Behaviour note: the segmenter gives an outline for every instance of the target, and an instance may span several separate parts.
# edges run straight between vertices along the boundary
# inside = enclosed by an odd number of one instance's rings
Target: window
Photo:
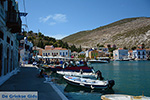
[[[61,56],[61,51],[60,54]]]
[[[50,53],[47,54],[50,55]]]
[[[46,55],[47,57],[47,52]]]
[[[11,45],[13,46],[13,41],[11,41]]]
[[[140,52],[138,52],[138,55],[140,55]]]
[[[45,56],[45,53],[42,54]]]
[[[11,38],[7,37],[7,43],[10,43],[10,39]]]
[[[0,38],[3,39],[3,34],[0,30]]]
[[[66,55],[68,55],[68,52],[66,52]]]

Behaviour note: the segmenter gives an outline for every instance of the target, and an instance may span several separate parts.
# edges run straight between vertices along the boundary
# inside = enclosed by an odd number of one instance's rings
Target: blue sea
[[[109,80],[111,79],[115,81],[115,85],[114,85],[113,89],[105,90],[92,90],[74,86],[70,85],[68,85],[62,77],[62,76],[55,74],[51,75],[55,78],[54,82],[58,85],[57,86],[66,96],[69,100],[101,100],[101,95],[106,94],[125,94],[137,96],[144,94],[146,96],[150,96],[150,61],[114,61],[109,63],[103,64],[94,64],[90,65],[93,66],[95,70],[95,71],[99,70],[101,71],[104,78]]]

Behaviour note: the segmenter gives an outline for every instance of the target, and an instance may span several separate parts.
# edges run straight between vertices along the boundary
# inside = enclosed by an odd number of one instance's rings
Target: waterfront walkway
[[[45,79],[43,78],[38,78],[37,76],[39,73],[38,69],[36,67],[30,66],[25,66],[27,67],[22,67],[20,68],[20,72],[17,74],[13,76],[9,79],[3,84],[0,87],[0,91],[38,91],[38,100],[67,100],[67,98],[61,93],[60,92],[53,83],[44,83]]]

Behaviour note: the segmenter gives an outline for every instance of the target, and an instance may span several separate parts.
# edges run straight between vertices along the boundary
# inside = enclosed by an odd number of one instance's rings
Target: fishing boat
[[[97,59],[99,60],[94,59],[90,59],[92,60],[88,60],[88,63],[108,63],[108,61],[107,60],[103,60]]]
[[[91,72],[89,73],[80,71],[80,72],[66,71],[57,71],[57,73],[61,75],[74,76],[88,78],[96,78],[97,76],[95,73]]]
[[[129,95],[117,94],[111,94],[107,95],[102,95],[101,98],[103,100],[150,100],[150,97],[142,96],[133,96]]]
[[[63,76],[63,77],[67,82],[67,83],[77,86],[79,86],[92,89],[105,89],[112,88],[113,87],[115,83],[114,80],[108,80],[104,81],[91,79],[78,77],[68,76]]]
[[[44,65],[43,68],[50,69],[51,69],[51,70],[56,72],[57,71],[71,71],[80,72],[81,69],[83,72],[93,72],[93,69],[87,66],[69,66],[64,68],[63,65]]]

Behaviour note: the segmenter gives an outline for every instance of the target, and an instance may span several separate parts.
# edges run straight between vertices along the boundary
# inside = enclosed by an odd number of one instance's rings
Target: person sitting
[[[42,78],[46,75],[48,74],[45,72],[44,72],[43,68],[40,72],[41,73],[37,76],[40,78]]]
[[[100,70],[99,69],[96,73],[97,75],[97,79],[104,80],[104,77],[103,79],[102,74]]]

